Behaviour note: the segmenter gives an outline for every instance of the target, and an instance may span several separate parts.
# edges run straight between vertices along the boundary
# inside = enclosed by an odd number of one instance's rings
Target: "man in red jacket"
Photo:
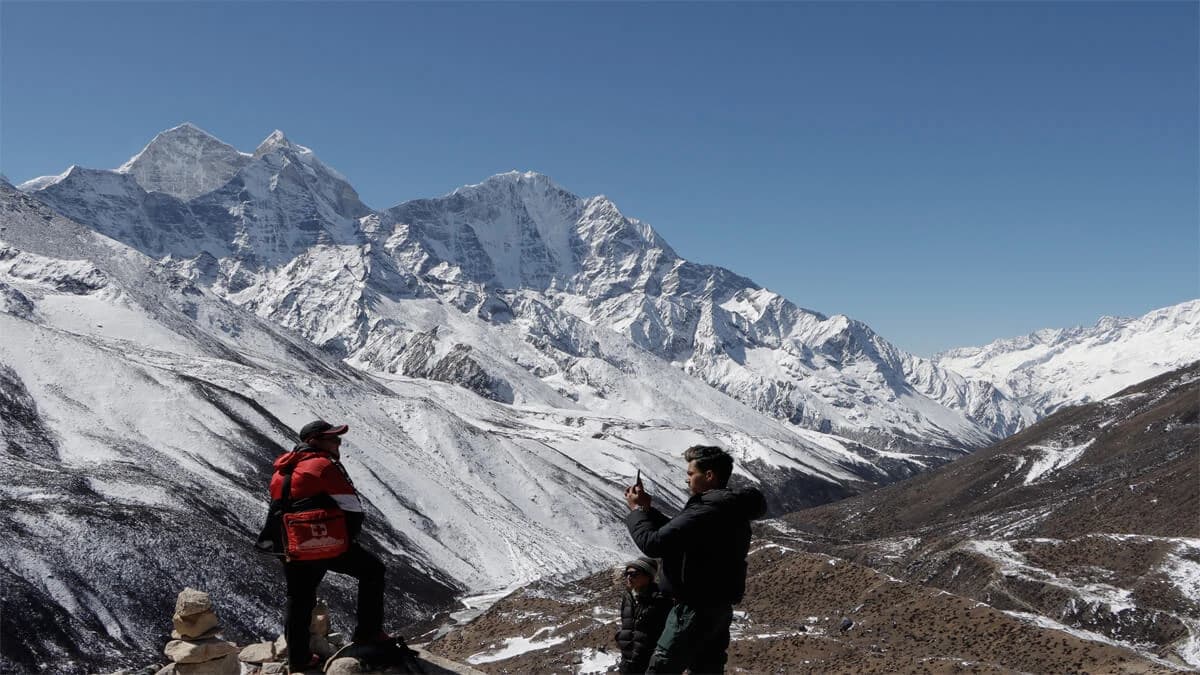
[[[290,671],[298,672],[318,666],[321,657],[311,654],[309,628],[311,615],[316,603],[316,590],[327,570],[348,575],[358,579],[357,626],[352,637],[353,642],[365,644],[391,640],[383,631],[385,566],[379,558],[367,551],[355,540],[363,524],[363,507],[354,486],[340,460],[341,437],[349,430],[347,425],[335,426],[322,420],[316,420],[304,426],[299,433],[301,442],[291,451],[280,456],[274,463],[275,472],[270,485],[272,500],[282,500],[286,475],[291,474],[289,497],[295,511],[305,504],[318,508],[336,507],[344,513],[350,542],[346,552],[334,558],[307,561],[285,560],[284,567],[287,585],[287,598],[285,614],[285,633]]]

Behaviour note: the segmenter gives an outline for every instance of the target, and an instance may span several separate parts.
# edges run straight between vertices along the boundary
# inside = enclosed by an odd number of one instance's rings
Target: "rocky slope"
[[[1008,613],[969,598],[888,576],[869,567],[775,543],[765,536],[749,557],[748,594],[735,613],[727,672],[848,673],[991,673],[1058,672],[1165,673],[1177,670],[1167,663],[1153,660],[1128,648],[1096,641]],[[619,593],[611,572],[574,582],[541,582],[504,598],[478,619],[429,644],[429,650],[468,663],[487,673],[612,673],[620,653],[613,640],[618,626]]]
[[[729,667],[754,672],[1167,672],[1200,668],[1200,500],[1196,490],[1200,451],[1200,367],[1199,363],[1137,385],[1101,402],[1064,410],[1010,439],[930,473],[863,495],[759,524],[751,557],[747,599],[737,609]],[[617,661],[613,637],[620,599],[611,573],[573,581],[544,581],[507,596],[478,618],[437,639],[430,648],[490,672],[603,672]]]
[[[813,535],[814,549],[847,557],[893,575],[971,597],[1012,613],[1032,613],[1065,629],[1088,631],[1103,639],[1173,663],[1200,667],[1200,607],[1196,584],[1200,577],[1200,419],[1200,363],[1129,388],[1101,401],[1061,411],[1025,431],[954,464],[860,498],[793,514],[787,522]]]

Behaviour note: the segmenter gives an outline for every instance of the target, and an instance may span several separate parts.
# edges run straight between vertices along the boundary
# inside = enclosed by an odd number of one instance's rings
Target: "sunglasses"
[[[623,572],[623,577],[628,578],[632,578],[646,573],[639,570],[628,569]]]

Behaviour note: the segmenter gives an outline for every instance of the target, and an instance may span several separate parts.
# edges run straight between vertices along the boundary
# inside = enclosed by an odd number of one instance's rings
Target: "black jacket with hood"
[[[621,627],[616,636],[616,640],[622,652],[622,659],[619,665],[619,673],[644,673],[648,667],[649,661],[664,627],[669,613],[674,604],[672,599],[661,592],[656,584],[652,583],[637,594],[627,590],[623,593],[621,609]]]
[[[751,534],[750,522],[765,514],[766,505],[762,494],[756,488],[736,489],[719,488],[691,497],[680,514],[670,520],[656,509],[632,510],[626,519],[627,527],[636,545],[645,555],[662,559],[660,570],[662,590],[681,602],[696,607],[731,605],[741,601],[745,591],[746,562]]]

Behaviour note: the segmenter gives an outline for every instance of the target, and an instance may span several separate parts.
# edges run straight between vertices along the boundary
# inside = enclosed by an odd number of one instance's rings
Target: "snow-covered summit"
[[[221,187],[250,161],[250,155],[241,152],[191,123],[185,123],[160,133],[141,151],[116,170],[132,175],[147,192],[161,192],[186,201]]]
[[[184,124],[160,133],[139,153],[115,171],[74,167],[54,179],[35,179],[20,187],[70,217],[152,256],[189,259],[204,255],[221,260],[223,286],[238,290],[254,283],[253,276],[264,267],[284,263],[316,243],[358,243],[357,219],[371,212],[344,178],[320,162],[309,148],[292,143],[280,132],[271,133],[254,154],[240,152],[192,124]]]
[[[54,175],[37,177],[24,182],[16,186],[16,189],[25,192],[31,192],[43,189],[64,180],[71,172],[77,168],[76,165],[72,165],[60,174]]]
[[[338,182],[349,184],[346,177],[334,169],[320,161],[310,148],[293,142],[280,130],[276,129],[263,140],[253,153],[253,157],[260,159],[272,156],[285,157],[301,164],[314,176],[323,174]]]
[[[1101,317],[1094,326],[1040,330],[1024,336],[998,340],[984,346],[949,350],[934,357],[934,361],[973,380],[990,383],[1007,396],[1032,407],[1040,418],[1063,406],[1102,399],[1126,387],[1200,359],[1200,298],[1158,309],[1136,318]]]

